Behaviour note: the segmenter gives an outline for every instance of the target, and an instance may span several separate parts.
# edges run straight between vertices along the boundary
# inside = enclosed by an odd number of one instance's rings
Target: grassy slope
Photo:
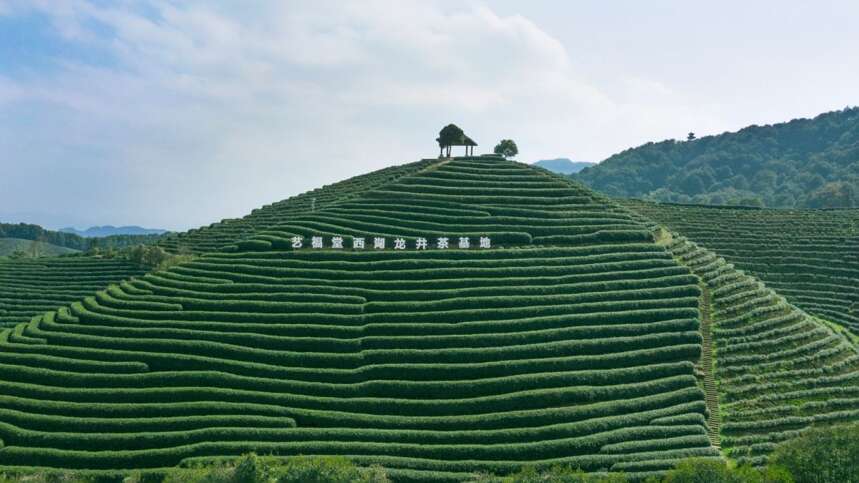
[[[0,238],[0,257],[10,255],[18,250],[29,254],[32,250],[33,241],[14,238]],[[38,256],[43,257],[55,256],[76,253],[80,251],[42,242],[35,242],[37,245],[37,250]]]
[[[346,454],[363,463],[379,463],[419,479],[458,480],[479,469],[505,473],[524,463],[570,463],[591,471],[612,469],[642,475],[670,467],[678,457],[715,454],[707,435],[705,398],[692,369],[701,355],[697,282],[623,210],[582,187],[545,172],[497,159],[456,159],[308,213],[297,214],[234,245],[231,252],[209,254],[164,272],[142,276],[5,332],[0,347],[0,431],[2,464],[89,468],[160,467],[187,459],[253,450],[283,454]],[[457,237],[492,234],[494,250],[403,251],[291,250],[282,248],[291,235],[334,234],[354,235]]]

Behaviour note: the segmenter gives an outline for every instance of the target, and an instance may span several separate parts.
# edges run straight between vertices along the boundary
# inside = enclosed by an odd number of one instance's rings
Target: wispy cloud
[[[527,157],[564,155],[573,142],[592,152],[603,151],[588,139],[611,141],[612,131],[634,119],[683,115],[671,106],[672,91],[642,78],[627,88],[656,92],[660,102],[627,103],[603,90],[576,68],[574,52],[522,15],[501,16],[481,2],[452,6],[419,1],[270,2],[214,8],[210,2],[93,3],[82,1],[45,1],[0,3],[0,12],[7,16],[39,16],[49,19],[56,37],[83,50],[100,52],[99,61],[71,56],[56,57],[51,75],[0,78],[0,127],[10,135],[0,145],[16,164],[0,187],[0,204],[15,211],[65,209],[89,214],[93,220],[185,228],[243,214],[256,206],[354,174],[434,154],[433,140],[440,125],[455,120],[486,147],[501,137],[516,137]],[[21,183],[39,178],[42,197],[25,196],[32,188]],[[32,124],[15,122],[14,115],[27,112]],[[87,197],[71,186],[86,186]]]

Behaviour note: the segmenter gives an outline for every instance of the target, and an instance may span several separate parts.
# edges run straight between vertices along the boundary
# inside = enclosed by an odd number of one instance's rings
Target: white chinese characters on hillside
[[[402,237],[395,237],[389,246],[387,237],[372,237],[372,248],[376,250],[384,250],[390,247],[396,250],[425,250],[429,249],[446,250],[451,248],[451,237],[439,237],[432,240],[426,237],[417,237],[412,241]],[[345,244],[348,237],[338,235],[328,238],[321,236],[311,236],[309,245],[310,249],[342,249],[347,248]],[[491,239],[487,236],[482,236],[476,239],[477,244],[472,244],[472,237],[454,237],[455,246],[459,249],[471,249],[475,247],[482,249],[492,249]],[[364,250],[368,246],[366,237],[352,237],[351,249],[356,250]],[[290,246],[294,249],[300,249],[309,247],[305,243],[305,237],[299,236],[293,236],[290,240]]]

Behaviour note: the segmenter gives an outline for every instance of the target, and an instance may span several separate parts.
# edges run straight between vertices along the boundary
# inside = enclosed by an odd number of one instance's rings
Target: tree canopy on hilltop
[[[494,147],[494,154],[500,154],[506,158],[515,157],[518,153],[518,148],[516,144],[513,140],[509,139],[503,139]]]

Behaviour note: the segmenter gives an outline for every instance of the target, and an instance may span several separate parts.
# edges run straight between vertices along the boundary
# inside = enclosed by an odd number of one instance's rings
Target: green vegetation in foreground
[[[762,126],[750,126],[737,132],[704,137],[686,142],[671,140],[648,144],[626,150],[576,174],[574,178],[609,196],[647,199],[655,201],[709,204],[714,205],[747,205],[786,208],[830,208],[859,207],[859,108],[848,108],[843,110],[821,114],[813,119],[798,119],[785,123]]]
[[[38,241],[14,238],[0,238],[0,258],[4,257],[17,258],[28,258],[47,257],[79,253],[77,250]]]
[[[124,483],[386,483],[393,481],[411,481],[414,475],[406,471],[391,473],[381,466],[359,467],[343,456],[298,456],[289,458],[261,457],[251,453],[238,458],[190,462],[182,467],[144,473],[139,472],[93,475],[71,472],[52,473],[23,471],[2,476],[0,482],[29,481],[35,483],[49,482],[82,483],[120,481]],[[859,424],[830,427],[813,428],[792,441],[779,445],[769,465],[758,468],[728,464],[723,460],[710,458],[689,458],[680,461],[662,476],[650,476],[645,483],[859,483]],[[542,470],[527,466],[507,476],[500,477],[487,473],[472,474],[459,481],[470,483],[625,483],[633,481],[624,473],[588,474],[569,466],[558,465]]]
[[[663,204],[632,200],[625,200],[620,203],[633,211],[668,228],[713,251],[750,275],[754,275],[798,307],[820,318],[837,323],[859,336],[859,213],[857,209],[834,210],[786,210]]]

